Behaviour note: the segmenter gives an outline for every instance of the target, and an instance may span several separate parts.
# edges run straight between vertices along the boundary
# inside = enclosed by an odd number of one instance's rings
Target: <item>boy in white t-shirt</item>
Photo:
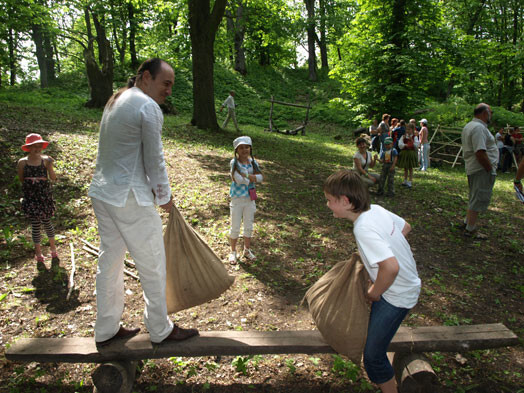
[[[335,217],[351,220],[354,224],[353,231],[360,255],[373,283],[367,291],[367,296],[372,303],[364,356],[364,365],[370,380],[378,385],[383,392],[397,392],[394,371],[386,355],[387,349],[398,328],[410,309],[416,305],[421,286],[412,252],[405,236],[410,232],[411,226],[403,219],[378,205],[371,205],[368,189],[354,171],[343,170],[329,176],[324,185],[324,191],[327,201],[327,206],[332,210]]]

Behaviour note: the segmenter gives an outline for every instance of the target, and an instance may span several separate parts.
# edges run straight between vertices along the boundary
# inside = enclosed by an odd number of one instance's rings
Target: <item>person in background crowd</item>
[[[422,119],[420,122],[421,128],[419,132],[420,148],[421,161],[421,165],[419,169],[422,171],[427,171],[430,166],[429,151],[430,153],[430,144],[428,138],[428,130],[427,125],[428,123],[426,119]]]
[[[495,139],[487,127],[491,120],[492,116],[492,111],[489,105],[481,102],[474,110],[474,117],[464,128],[461,135],[463,155],[469,188],[469,199],[467,211],[464,223],[464,236],[473,237],[484,240],[487,236],[477,231],[477,221],[479,213],[487,210],[490,202],[496,177],[496,166],[499,160],[499,154]]]

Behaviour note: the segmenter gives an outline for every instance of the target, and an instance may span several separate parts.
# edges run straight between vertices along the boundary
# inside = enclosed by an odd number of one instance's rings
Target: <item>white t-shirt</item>
[[[462,132],[461,136],[463,152],[463,156],[465,163],[466,174],[470,175],[477,172],[485,170],[483,166],[478,162],[475,154],[477,151],[482,150],[486,151],[489,160],[492,166],[492,174],[496,176],[496,169],[499,158],[499,153],[494,136],[491,133],[484,122],[478,118],[474,118],[473,120],[466,124]]]
[[[367,172],[369,170],[369,166],[372,158],[370,151],[366,151],[367,159],[366,161],[366,156],[362,155],[358,150],[354,155],[354,159],[356,159],[360,160],[363,171],[364,170]],[[355,163],[353,163],[353,169],[356,169]]]
[[[496,140],[497,148],[502,149],[504,146],[504,135],[497,132],[495,136]]]
[[[362,212],[354,223],[353,231],[362,260],[373,282],[375,282],[378,272],[378,263],[392,257],[397,259],[399,267],[398,273],[393,283],[383,294],[384,299],[394,306],[409,309],[416,305],[420,293],[421,281],[418,275],[414,258],[408,242],[402,232],[405,225],[405,220],[378,205],[372,204],[369,211]]]

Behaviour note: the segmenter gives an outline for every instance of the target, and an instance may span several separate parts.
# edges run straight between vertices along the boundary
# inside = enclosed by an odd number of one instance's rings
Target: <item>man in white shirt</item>
[[[225,129],[230,119],[232,119],[236,129],[236,131],[240,131],[237,123],[235,109],[236,106],[234,101],[235,91],[231,90],[229,95],[225,101],[223,103],[220,108],[220,112],[222,112],[223,108],[227,106],[228,113],[222,125],[222,128]]]
[[[461,135],[463,155],[469,188],[469,200],[466,218],[464,221],[465,227],[464,235],[469,236],[474,236],[480,239],[486,238],[487,236],[476,232],[476,224],[479,213],[487,210],[491,198],[496,176],[496,169],[499,158],[499,153],[495,139],[487,127],[491,120],[492,116],[492,111],[489,105],[481,103],[474,109],[474,117],[464,128]]]
[[[158,205],[168,213],[172,208],[172,197],[163,152],[161,137],[163,115],[159,106],[170,95],[174,81],[174,70],[160,58],[146,60],[138,70],[137,76],[129,80],[128,86],[115,93],[107,103],[101,122],[98,153],[96,167],[89,193],[98,222],[100,238],[100,250],[96,280],[97,306],[97,318],[95,326],[95,340],[98,346],[104,346],[116,339],[132,337],[138,333],[139,328],[129,329],[119,326],[124,307],[123,262],[127,249],[135,262],[143,289],[145,302],[144,321],[153,343],[159,343],[166,340],[182,340],[198,334],[197,329],[182,329],[172,323],[167,314],[165,289],[166,283],[166,260],[162,232],[162,221],[154,205]]]

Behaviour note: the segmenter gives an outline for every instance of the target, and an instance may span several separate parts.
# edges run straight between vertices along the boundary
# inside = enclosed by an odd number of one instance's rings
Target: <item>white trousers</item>
[[[430,166],[429,151],[430,153],[430,144],[428,143],[424,143],[421,147],[421,164],[420,169],[425,170],[427,170]]]
[[[132,190],[124,207],[117,207],[92,197],[92,203],[97,220],[100,237],[100,251],[96,279],[97,317],[95,327],[95,341],[104,341],[111,338],[117,333],[124,308],[124,259],[126,250],[129,251],[136,265],[142,287],[145,304],[144,321],[152,342],[159,343],[170,334],[173,328],[173,324],[167,314],[166,296],[165,292],[166,284],[166,261],[162,230],[162,221],[154,206],[138,206]]]
[[[252,238],[254,220],[254,216],[256,211],[256,206],[255,201],[251,200],[250,197],[232,197],[230,204],[230,213],[231,223],[230,238],[235,239],[239,238],[241,222],[244,223],[243,237]]]

